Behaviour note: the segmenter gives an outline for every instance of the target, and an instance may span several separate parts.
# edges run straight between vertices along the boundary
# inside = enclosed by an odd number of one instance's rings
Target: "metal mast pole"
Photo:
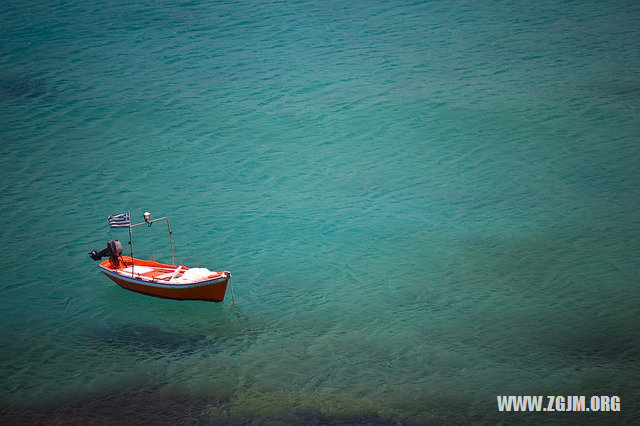
[[[134,257],[132,241],[132,226],[130,225],[128,229],[129,233],[129,242],[131,254],[130,256],[131,258],[131,268],[132,278],[134,275]]]
[[[132,263],[133,266],[133,249],[131,236],[133,227],[140,226],[146,224],[150,227],[155,222],[163,220],[167,221],[167,227],[169,235],[170,244],[172,259],[172,265],[175,265],[175,257],[174,248],[172,240],[172,231],[170,227],[170,223],[168,217],[163,217],[151,220],[150,219],[150,213],[147,217],[147,213],[144,214],[145,221],[137,224],[130,225],[129,231],[130,239]]]

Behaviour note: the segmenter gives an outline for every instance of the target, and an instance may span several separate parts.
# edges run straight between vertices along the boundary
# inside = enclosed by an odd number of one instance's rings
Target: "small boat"
[[[182,265],[175,265],[175,259],[172,240],[172,231],[167,217],[150,220],[150,213],[144,212],[144,222],[131,225],[128,212],[121,214],[108,216],[111,228],[129,228],[129,244],[131,248],[131,256],[122,256],[122,244],[117,240],[108,241],[106,248],[99,252],[94,250],[89,253],[92,259],[96,261],[109,257],[98,265],[101,271],[109,278],[122,288],[147,295],[169,299],[180,300],[199,300],[220,302],[224,300],[228,284],[231,279],[231,273],[227,271],[219,272],[200,267],[188,268]],[[145,224],[150,227],[153,223],[164,219],[167,223],[172,254],[172,265],[160,263],[153,260],[136,259],[133,255],[132,228]]]

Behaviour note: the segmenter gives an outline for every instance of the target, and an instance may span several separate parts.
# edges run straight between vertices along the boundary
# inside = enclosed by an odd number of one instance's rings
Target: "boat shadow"
[[[204,333],[184,332],[174,331],[154,326],[134,324],[124,324],[117,327],[97,330],[92,333],[91,337],[94,342],[112,347],[130,350],[137,350],[149,352],[151,350],[158,350],[187,355],[205,347],[210,348],[213,342]]]
[[[234,304],[224,311],[224,315],[218,315],[214,318],[201,317],[191,323],[177,324],[170,322],[162,323],[157,325],[132,323],[117,323],[113,322],[90,329],[86,334],[94,345],[124,349],[130,351],[140,351],[148,353],[154,351],[160,351],[170,353],[174,355],[189,355],[199,351],[211,353],[216,351],[227,340],[236,337],[239,332],[245,334],[255,331],[249,316],[245,315],[238,305]]]

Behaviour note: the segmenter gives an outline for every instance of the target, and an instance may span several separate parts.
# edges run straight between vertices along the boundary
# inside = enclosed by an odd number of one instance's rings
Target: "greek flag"
[[[109,215],[108,219],[110,228],[127,228],[131,225],[129,212],[124,213]]]

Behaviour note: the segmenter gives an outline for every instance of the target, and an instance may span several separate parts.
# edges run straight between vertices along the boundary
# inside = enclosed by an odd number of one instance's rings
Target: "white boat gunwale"
[[[149,280],[145,280],[138,278],[124,275],[103,267],[99,266],[105,274],[137,285],[144,285],[152,287],[167,288],[181,288],[185,289],[190,288],[196,288],[216,284],[228,280],[228,276],[223,273],[220,276],[204,280],[191,283],[172,283]]]

